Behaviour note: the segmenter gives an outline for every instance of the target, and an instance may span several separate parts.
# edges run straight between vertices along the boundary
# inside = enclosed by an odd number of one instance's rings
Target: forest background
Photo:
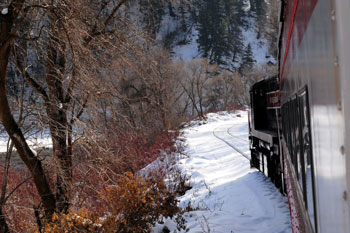
[[[175,152],[181,153],[181,147],[175,143],[183,123],[195,118],[204,119],[207,112],[244,108],[249,104],[248,92],[250,85],[259,79],[276,73],[277,59],[277,40],[279,26],[277,0],[252,0],[248,1],[232,0],[202,0],[198,1],[182,0],[86,0],[1,0],[0,5],[0,129],[2,142],[6,142],[6,150],[0,154],[0,232],[57,232],[66,230],[106,232],[110,229],[119,232],[146,232],[163,216],[168,217],[178,216],[179,227],[186,228],[181,215],[185,212],[177,207],[176,196],[186,191],[186,180],[179,171],[172,171],[172,183],[164,184],[163,179],[170,169],[168,165],[149,176],[140,176],[139,171],[148,164],[161,156]]]

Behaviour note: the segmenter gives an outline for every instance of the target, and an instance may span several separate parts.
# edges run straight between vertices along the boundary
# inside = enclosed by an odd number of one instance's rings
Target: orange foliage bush
[[[76,212],[70,211],[66,214],[54,214],[51,222],[45,225],[43,229],[39,230],[36,226],[33,230],[32,228],[32,233],[72,233],[93,232],[97,233],[104,232],[101,224],[99,224],[97,219],[86,209],[83,209]]]
[[[151,228],[156,222],[161,221],[162,217],[173,217],[181,212],[181,210],[177,205],[176,195],[168,192],[163,180],[144,179],[140,177],[136,178],[131,173],[127,173],[118,180],[118,186],[112,186],[106,189],[105,192],[101,193],[101,197],[109,204],[108,212],[111,213],[103,223],[104,229],[108,232],[119,232],[123,233],[140,232],[149,232]]]
[[[164,217],[168,217],[172,218],[176,216],[176,220],[178,224],[178,229],[185,229],[185,221],[182,215],[182,211],[177,205],[176,195],[169,192],[162,179],[156,179],[136,177],[131,173],[127,172],[126,174],[118,179],[117,185],[105,188],[99,195],[102,208],[91,210],[89,211],[85,209],[76,212],[70,211],[66,214],[54,215],[51,222],[47,224],[40,230],[36,228],[31,232],[36,233],[56,233],[101,232],[136,233],[150,232],[155,223],[160,222]]]

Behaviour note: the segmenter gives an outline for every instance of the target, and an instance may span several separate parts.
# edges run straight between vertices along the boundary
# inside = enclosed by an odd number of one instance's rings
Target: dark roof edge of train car
[[[255,89],[256,89],[257,86],[259,86],[264,83],[273,79],[277,79],[276,78],[278,79],[278,74],[270,76],[269,76],[262,79],[256,82],[251,86],[249,91],[251,92]]]

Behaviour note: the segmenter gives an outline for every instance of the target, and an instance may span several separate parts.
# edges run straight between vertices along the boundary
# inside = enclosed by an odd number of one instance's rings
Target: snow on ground
[[[47,148],[52,148],[52,143],[51,138],[47,135],[37,135],[39,136],[27,138],[27,141],[32,150],[36,150],[36,149],[44,147]],[[8,140],[8,136],[6,135],[0,135],[0,153],[6,152],[7,150]]]
[[[180,198],[180,206],[184,207],[190,202],[192,207],[199,208],[187,217],[189,232],[244,233],[291,233],[289,212],[287,198],[280,194],[273,184],[262,173],[250,168],[249,160],[236,151],[235,148],[249,158],[249,153],[247,112],[241,111],[234,114],[225,113],[213,114],[208,114],[208,121],[204,124],[198,123],[185,129],[184,134],[187,143],[186,150],[188,157],[179,160],[179,165],[190,178],[190,182],[193,188]],[[166,223],[170,229],[174,229],[171,225]]]
[[[287,200],[264,175],[256,170],[250,168],[249,159],[249,155],[247,112],[242,111],[234,113],[228,113],[208,114],[207,122],[196,122],[184,130],[184,137],[186,141],[186,156],[178,161],[178,165],[186,175],[190,178],[191,190],[187,191],[185,195],[179,198],[181,208],[185,207],[190,203],[196,210],[189,213],[186,218],[190,233],[204,232],[227,233],[291,233],[289,213]],[[46,136],[32,142],[32,146],[36,146],[41,143],[47,146],[51,144]],[[6,151],[7,140],[0,136],[0,152]],[[169,229],[174,230],[175,226],[173,222],[169,220],[165,222]],[[159,226],[153,230],[157,233],[163,227]]]

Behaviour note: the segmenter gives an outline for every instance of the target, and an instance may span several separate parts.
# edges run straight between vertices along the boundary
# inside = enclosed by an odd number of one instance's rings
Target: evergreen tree
[[[251,11],[256,19],[257,31],[257,39],[261,39],[261,35],[264,31],[264,25],[266,25],[267,11],[267,4],[265,0],[251,0]]]
[[[224,17],[221,7],[221,1],[211,0],[203,0],[202,7],[199,9],[198,24],[199,37],[197,41],[199,45],[199,51],[203,57],[209,58],[211,63],[224,64],[223,53],[223,48],[225,43],[225,25],[223,25],[224,21],[223,19]]]
[[[148,31],[154,38],[156,37],[156,33],[159,31],[161,24],[162,19],[165,14],[165,9],[166,7],[165,2],[161,1],[151,0],[139,0],[140,10],[143,15],[143,20],[146,31]]]
[[[251,24],[249,12],[245,12],[245,3],[241,0],[206,0],[194,1],[192,5],[183,1],[178,5],[171,4],[171,1],[141,0],[136,0],[139,1],[144,24],[147,29],[155,38],[160,28],[163,17],[167,14],[172,17],[174,21],[178,23],[176,27],[171,29],[162,36],[162,43],[171,53],[175,45],[184,45],[189,42],[188,37],[192,32],[191,27],[195,26],[198,32],[197,42],[199,55],[202,57],[208,58],[211,64],[217,64],[224,68],[234,71],[238,71],[243,64],[243,57],[246,51],[243,40],[244,40],[243,31],[247,30]],[[254,8],[254,14],[261,15],[264,9],[259,9],[265,4],[263,0],[251,0],[252,8]],[[154,5],[147,4],[151,1]]]
[[[199,51],[202,57],[208,58],[212,64],[215,63],[225,67],[226,68],[236,69],[243,54],[242,27],[246,26],[245,17],[245,13],[243,9],[243,2],[236,0],[221,0],[217,1],[213,0],[203,0],[203,3],[199,9],[198,24],[199,37],[197,41],[199,47]]]
[[[243,55],[244,49],[242,30],[248,24],[246,21],[246,15],[243,9],[243,2],[238,0],[232,0],[226,2],[225,10],[227,15],[229,15],[229,20],[228,24],[229,30],[229,39],[230,37],[229,43],[231,47],[230,49],[231,55],[231,60],[232,62],[230,68],[233,72],[238,68]]]
[[[253,52],[250,43],[249,43],[246,47],[243,55],[241,65],[239,69],[239,72],[242,73],[242,71],[249,69],[252,69],[256,60],[253,59]]]

